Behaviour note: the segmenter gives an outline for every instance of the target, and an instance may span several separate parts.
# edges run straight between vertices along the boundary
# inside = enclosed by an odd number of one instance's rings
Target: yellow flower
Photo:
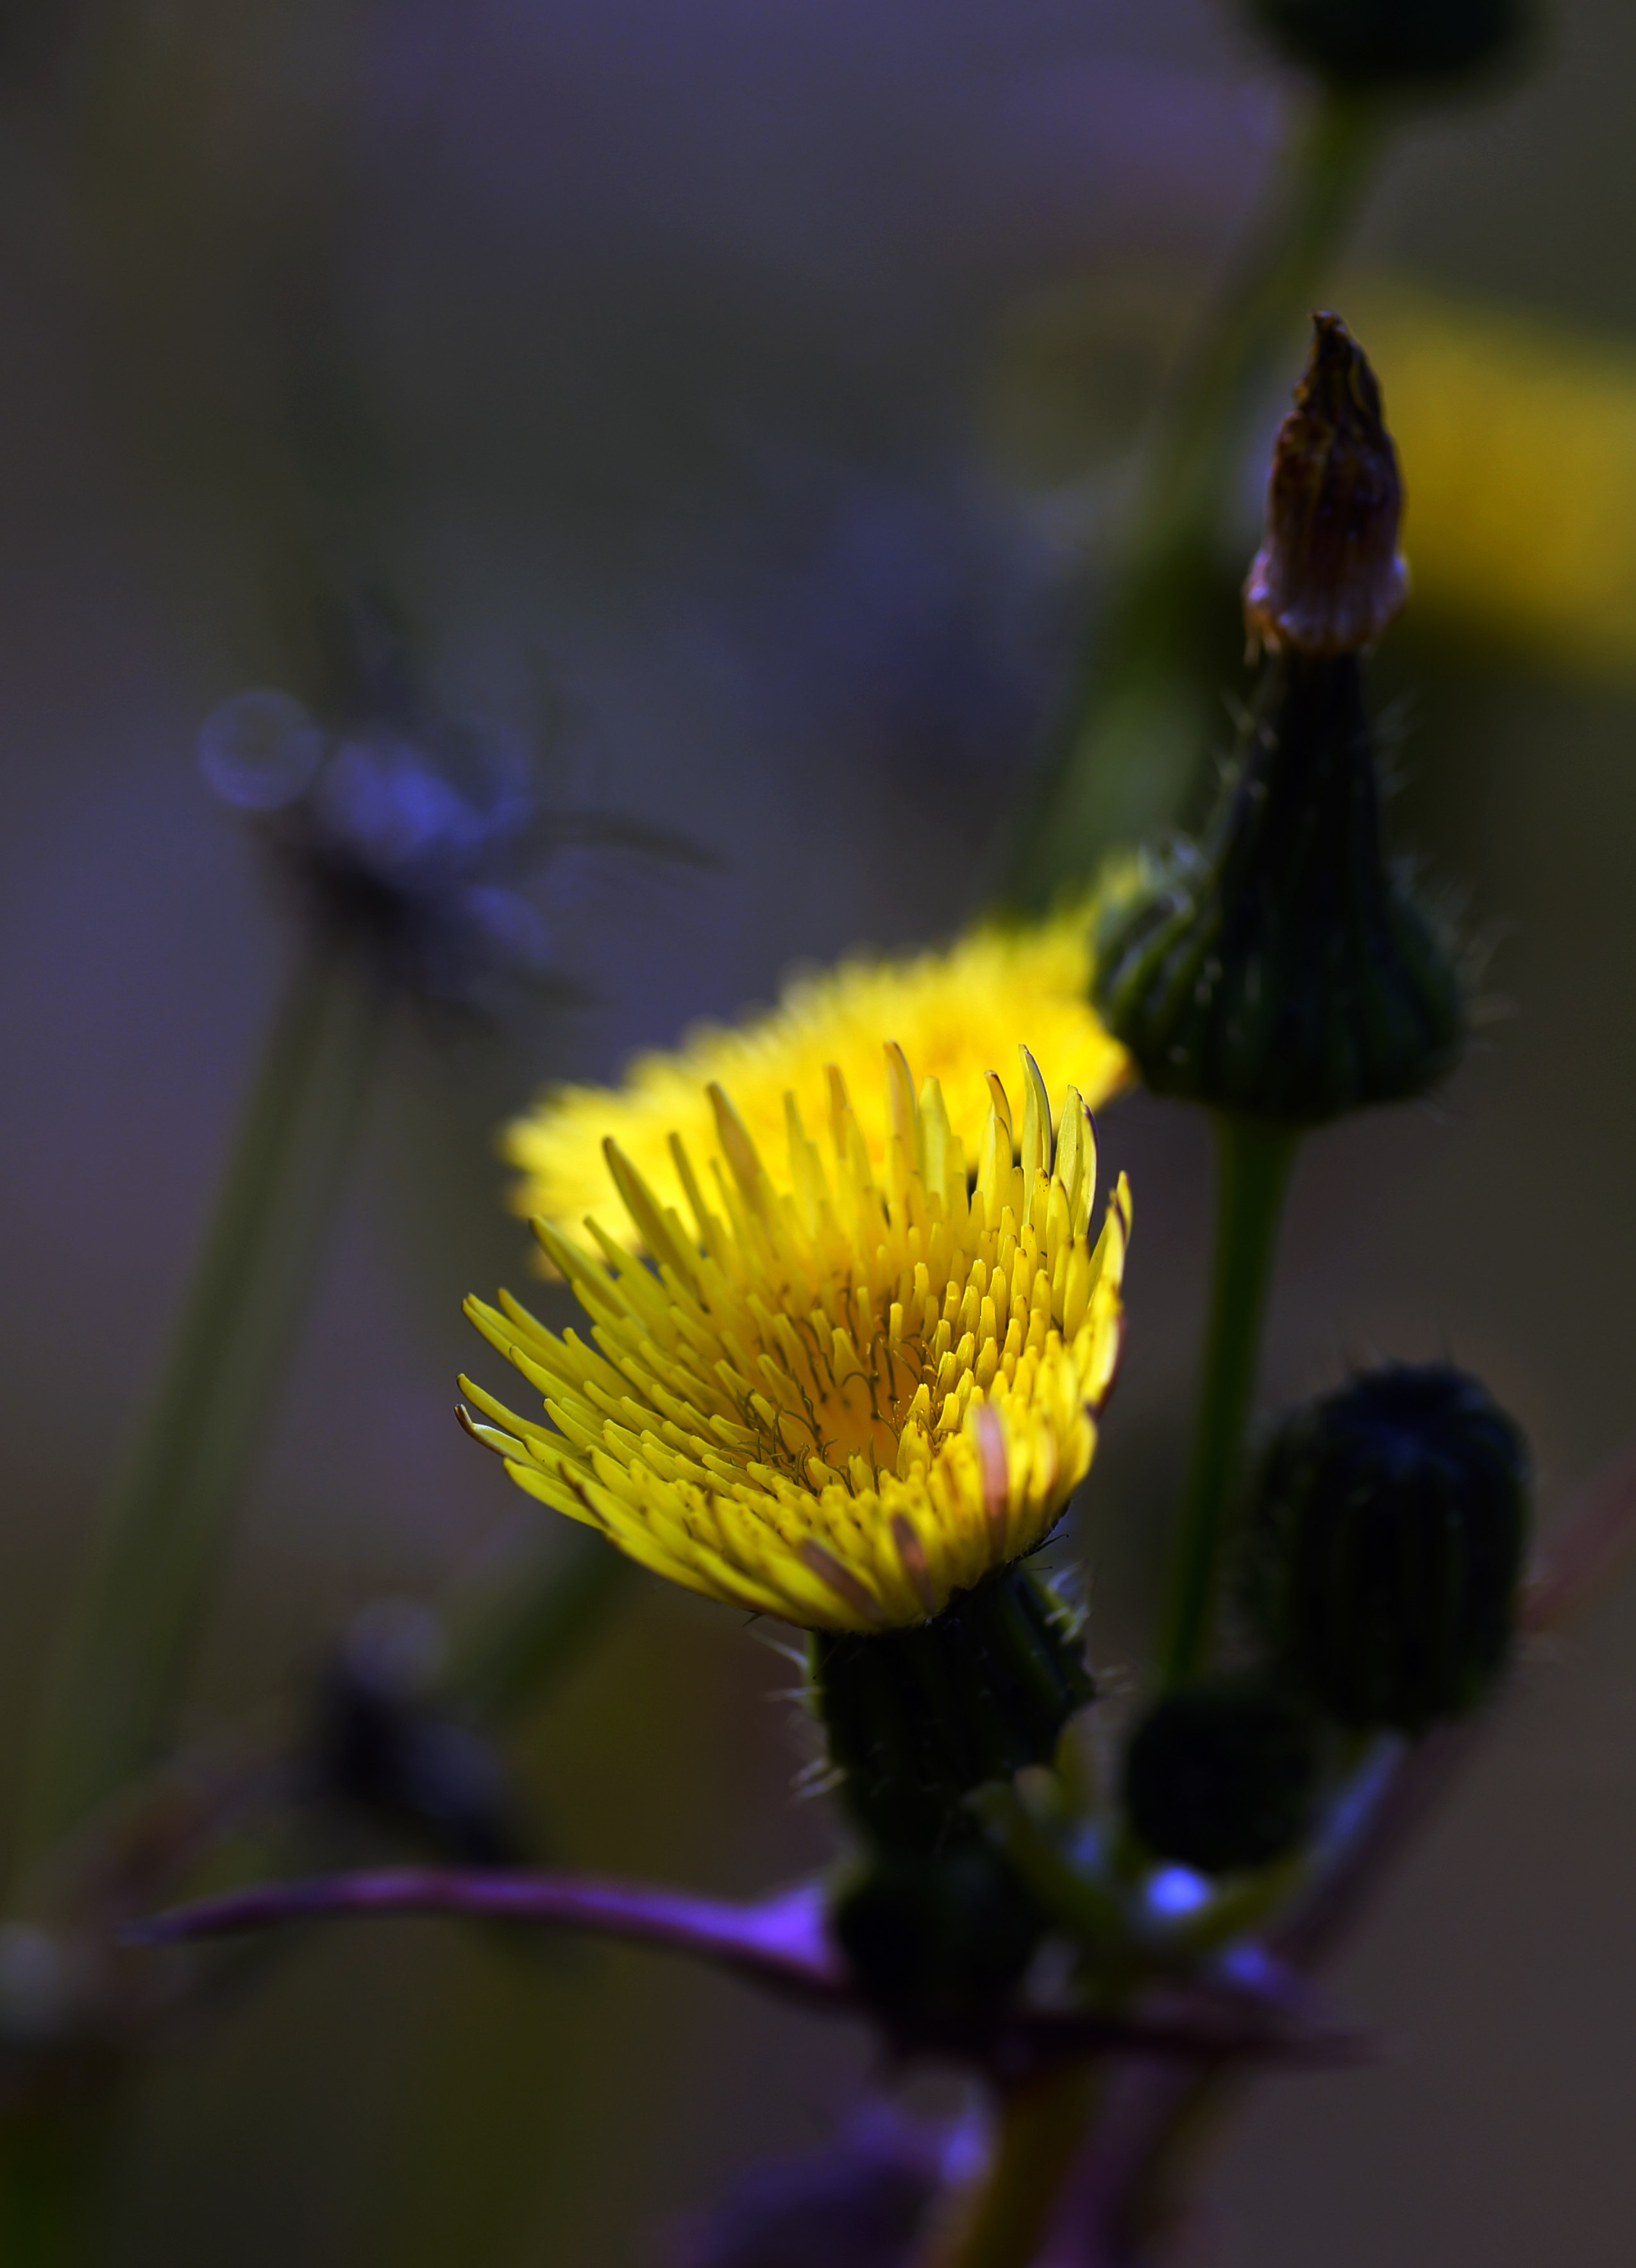
[[[511,1297],[467,1305],[475,1325],[543,1395],[549,1425],[522,1418],[464,1378],[463,1389],[493,1425],[462,1417],[527,1491],[601,1531],[630,1557],[691,1589],[809,1627],[869,1631],[917,1623],[1047,1535],[1088,1466],[1118,1347],[1130,1196],[1121,1177],[1094,1248],[1088,1233],[1097,1174],[1094,1124],[1072,1089],[1054,1143],[1046,1089],[1027,1051],[1020,1147],[1004,1086],[991,1074],[974,1182],[936,1079],[917,1092],[902,1049],[888,1047],[884,1187],[837,1070],[827,1081],[828,1160],[786,1097],[787,1182],[776,1187],[743,1122],[719,1087],[712,1088],[709,1201],[678,1138],[671,1156],[693,1226],[661,1201],[613,1140],[606,1164],[651,1266],[592,1221],[600,1259],[538,1219],[535,1233],[589,1315],[594,1344],[545,1329]]]
[[[785,1092],[792,1092],[807,1123],[822,1124],[828,1112],[827,1069],[836,1065],[855,1096],[859,1127],[872,1166],[884,1167],[889,1128],[877,1071],[881,1035],[890,1035],[923,1074],[939,1079],[954,1124],[980,1127],[991,1067],[1006,1060],[1020,1030],[1030,1033],[1039,1059],[1057,1068],[1059,1109],[1069,1079],[1094,1108],[1130,1075],[1125,1053],[1108,1035],[1088,1004],[1092,910],[1082,904],[1037,925],[981,927],[944,950],[893,961],[854,960],[790,983],[775,1008],[735,1029],[700,1027],[675,1051],[639,1057],[621,1087],[557,1086],[506,1130],[505,1154],[525,1172],[518,1208],[572,1229],[607,1199],[603,1141],[611,1137],[667,1204],[687,1202],[669,1147],[673,1132],[696,1151],[715,1139],[707,1089],[717,1083],[729,1092],[753,1143],[770,1156],[782,1150]],[[616,1233],[634,1242],[636,1229],[621,1222]]]

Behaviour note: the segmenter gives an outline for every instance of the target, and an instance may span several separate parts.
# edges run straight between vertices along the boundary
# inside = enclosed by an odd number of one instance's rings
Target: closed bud
[[[1245,1567],[1245,1602],[1269,1661],[1343,1725],[1416,1733],[1470,1709],[1488,1693],[1504,1666],[1513,1636],[1527,1523],[1529,1456],[1520,1431],[1477,1381],[1446,1365],[1375,1369],[1293,1416],[1277,1436],[1265,1461],[1251,1517]]]
[[[1004,1995],[1023,1975],[1046,1929],[1045,1918],[1010,1866],[969,1826],[936,1854],[894,1851],[874,1857],[837,1897],[831,1918],[835,1934],[868,1999],[888,2018],[912,2027],[968,2017]]]
[[[1096,950],[1095,1004],[1151,1088],[1252,1117],[1300,1127],[1426,1092],[1456,1062],[1466,1028],[1465,982],[1450,942],[1385,850],[1377,761],[1362,692],[1358,652],[1382,630],[1402,595],[1395,461],[1369,366],[1336,319],[1320,316],[1313,364],[1274,461],[1265,543],[1246,591],[1251,628],[1272,649],[1210,832],[1136,868],[1107,897]]]
[[[1127,1819],[1139,1839],[1155,1856],[1213,1876],[1270,1865],[1298,1846],[1310,1826],[1316,1798],[1321,1759],[1319,1734],[1311,1714],[1292,1696],[1256,1678],[1220,1677],[1183,1687],[1160,1698],[1139,1725],[1125,1755],[1123,1798]]]
[[[1291,59],[1321,74],[1334,85],[1362,91],[1447,84],[1478,73],[1506,56],[1522,28],[1525,12],[1520,0],[1252,0],[1253,11],[1264,28]]]
[[[1264,540],[1250,568],[1244,592],[1245,619],[1252,642],[1313,656],[1352,655],[1373,646],[1404,604],[1408,573],[1397,544],[1403,496],[1394,445],[1384,425],[1379,387],[1370,365],[1338,316],[1322,313],[1314,317],[1314,339],[1308,367],[1277,437],[1268,488]]]
[[[1067,1719],[1094,1696],[1075,1620],[1032,1573],[1015,1562],[967,1592],[955,1594],[943,1613],[925,1624],[875,1634],[817,1631],[812,1638],[812,1675],[843,1800],[867,1838],[879,1849],[906,1852],[936,1852],[963,1822],[962,1800],[976,1786],[1051,1759]]]

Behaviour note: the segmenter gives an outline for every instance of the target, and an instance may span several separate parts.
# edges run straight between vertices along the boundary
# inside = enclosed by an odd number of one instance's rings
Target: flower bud
[[[1150,1087],[1264,1120],[1300,1126],[1426,1092],[1454,1065],[1465,1033],[1465,983],[1448,938],[1422,909],[1385,850],[1377,763],[1357,659],[1401,601],[1396,466],[1369,366],[1335,318],[1319,316],[1312,364],[1280,437],[1270,487],[1267,538],[1246,587],[1251,631],[1272,649],[1215,818],[1203,843],[1182,843],[1128,873],[1108,892],[1097,944],[1094,1002]]]
[[[1252,0],[1254,13],[1269,35],[1292,59],[1317,71],[1338,86],[1373,90],[1455,80],[1479,71],[1505,55],[1522,27],[1525,11],[1519,0]]]
[[[895,1851],[876,1856],[838,1897],[831,1917],[834,1932],[867,1997],[888,2017],[919,2024],[970,2013],[1003,1995],[1022,1976],[1046,1928],[1045,1918],[1010,1866],[968,1827],[954,1843],[935,1854]]]
[[[1289,1695],[1259,1680],[1226,1676],[1185,1686],[1160,1698],[1138,1727],[1124,1762],[1124,1803],[1130,1824],[1153,1854],[1212,1876],[1269,1865],[1298,1845],[1309,1827],[1316,1798],[1320,1761],[1319,1732],[1309,1712]]]
[[[1408,573],[1397,544],[1402,495],[1395,448],[1383,423],[1380,392],[1372,369],[1338,316],[1315,314],[1311,358],[1276,441],[1268,489],[1264,538],[1243,588],[1245,620],[1252,642],[1317,657],[1357,653],[1374,645],[1401,608],[1407,595]]]
[[[1245,1569],[1245,1602],[1271,1663],[1343,1725],[1415,1732],[1473,1707],[1489,1691],[1503,1668],[1513,1636],[1527,1521],[1528,1454],[1520,1431],[1477,1381],[1448,1366],[1390,1366],[1367,1373],[1289,1419],[1268,1452],[1252,1513]]]
[[[1297,1127],[1427,1092],[1455,1065],[1466,1026],[1465,981],[1450,941],[1384,850],[1375,762],[1354,660],[1316,661],[1294,654],[1274,658],[1215,824],[1202,847],[1184,843],[1142,866],[1106,906],[1096,951],[1095,1002],[1109,1030],[1126,1046],[1150,1089]]]
[[[867,1838],[881,1850],[932,1853],[945,1845],[968,1792],[989,1779],[1007,1778],[1028,1764],[1050,1763],[1067,1719],[1094,1695],[1073,1618],[1028,1569],[1015,1562],[967,1592],[955,1594],[945,1611],[927,1623],[878,1634],[820,1631],[813,1634],[811,1670],[844,1802]]]

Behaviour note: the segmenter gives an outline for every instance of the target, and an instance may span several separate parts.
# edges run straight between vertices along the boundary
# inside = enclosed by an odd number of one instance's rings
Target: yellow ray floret
[[[664,1203],[614,1141],[606,1165],[648,1263],[592,1221],[598,1257],[540,1219],[535,1233],[590,1318],[590,1338],[550,1333],[505,1292],[497,1307],[471,1300],[468,1314],[543,1396],[548,1425],[520,1418],[467,1379],[461,1386],[490,1423],[466,1420],[532,1495],[601,1531],[630,1557],[691,1589],[808,1627],[868,1631],[917,1623],[1047,1535],[1092,1460],[1098,1412],[1116,1368],[1131,1203],[1121,1176],[1094,1244],[1089,1233],[1097,1177],[1094,1124],[1072,1088],[1054,1139],[1045,1084],[1024,1050],[1021,1127],[991,1073],[973,1175],[936,1079],[916,1089],[902,1049],[887,1049],[885,1160],[878,1173],[838,1069],[829,1072],[822,1143],[811,1139],[795,1096],[785,1098],[786,1181],[775,1184],[748,1129],[719,1086],[710,1090],[712,1154],[703,1185],[679,1138],[671,1157],[688,1215]]]
[[[854,960],[788,984],[776,1007],[735,1028],[696,1027],[676,1050],[637,1057],[621,1087],[556,1086],[506,1130],[505,1153],[524,1173],[518,1209],[571,1228],[608,1203],[603,1142],[611,1137],[664,1203],[685,1209],[687,1199],[669,1146],[674,1133],[697,1154],[716,1140],[707,1091],[713,1082],[727,1090],[753,1142],[767,1156],[783,1153],[785,1094],[792,1092],[807,1124],[822,1124],[827,1112],[827,1067],[837,1066],[853,1094],[859,1130],[872,1167],[884,1168],[890,1127],[878,1079],[881,1035],[894,1033],[920,1074],[939,1079],[954,1126],[981,1127],[989,1066],[1008,1060],[1019,1030],[1033,1034],[1037,1054],[1062,1082],[1052,1099],[1060,1111],[1069,1080],[1094,1109],[1129,1078],[1128,1059],[1088,1005],[1094,910],[1081,903],[1041,924],[983,926],[945,950],[892,961]],[[608,1223],[623,1241],[635,1241],[632,1225]]]

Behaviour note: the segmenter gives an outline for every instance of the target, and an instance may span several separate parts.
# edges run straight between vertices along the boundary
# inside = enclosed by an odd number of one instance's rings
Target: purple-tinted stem
[[[129,1941],[159,1947],[318,1918],[434,1913],[572,1928],[686,1953],[807,1999],[867,2014],[845,1959],[829,1933],[823,1886],[810,1882],[749,1905],[711,1900],[657,1887],[571,1873],[533,1874],[396,1869],[260,1885],[172,1911],[126,1928]],[[1151,2010],[1116,2014],[1072,2009],[1006,2010],[905,2043],[976,2055],[996,2068],[1014,2072],[1047,2058],[1109,2048],[1192,2063],[1243,2058],[1323,2064],[1357,2062],[1372,2051],[1362,2035],[1337,2022],[1310,1989],[1281,1978],[1252,1987],[1240,1981],[1173,1992]]]
[[[1154,2257],[1153,2234],[1141,2230],[1139,2200],[1151,2199],[1168,2158],[1196,2115],[1234,2074],[1225,2061],[1212,2075],[1139,2060],[1123,2067],[1069,2187],[1053,2237],[1036,2268],[1131,2268]],[[1435,1814],[1494,1727],[1494,1711],[1436,1729],[1382,1772],[1357,1827],[1335,1860],[1271,1935],[1270,1946],[1282,1962],[1304,1971],[1322,1965],[1352,1935],[1424,1822]],[[1574,1493],[1544,1540],[1525,1592],[1521,1619],[1524,1637],[1549,1638],[1569,1627],[1593,1607],[1636,1550],[1636,1444],[1629,1444]]]
[[[260,1885],[172,1911],[131,1926],[127,1934],[134,1942],[163,1945],[254,1930],[305,1919],[402,1914],[451,1914],[572,1928],[675,1949],[821,1997],[844,1997],[851,1989],[847,1966],[827,1930],[822,1888],[811,1883],[754,1904],[737,1904],[593,1875],[403,1868]]]

